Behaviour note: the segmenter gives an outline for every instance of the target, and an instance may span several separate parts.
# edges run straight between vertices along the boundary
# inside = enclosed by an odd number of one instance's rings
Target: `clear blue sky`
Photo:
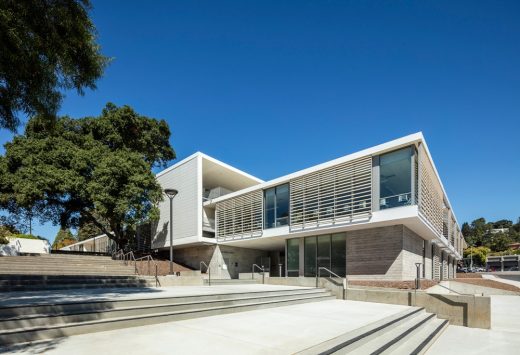
[[[69,92],[60,112],[76,117],[99,114],[105,103],[129,104],[142,114],[168,120],[172,131],[171,141],[179,160],[199,150],[266,180],[418,131],[423,131],[460,223],[482,216],[491,220],[504,218],[516,220],[520,215],[520,121],[520,1],[232,1],[94,1],[92,15],[104,53],[115,58],[95,90],[81,97]],[[39,226],[36,232],[53,240],[56,227]],[[1,133],[1,144],[11,138],[4,129]]]

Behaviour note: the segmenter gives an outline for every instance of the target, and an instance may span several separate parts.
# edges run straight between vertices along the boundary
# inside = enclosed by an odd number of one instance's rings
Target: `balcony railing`
[[[383,209],[404,206],[411,205],[412,203],[412,194],[410,193],[402,193],[404,194],[400,194],[384,197],[385,198],[380,198],[380,209]]]

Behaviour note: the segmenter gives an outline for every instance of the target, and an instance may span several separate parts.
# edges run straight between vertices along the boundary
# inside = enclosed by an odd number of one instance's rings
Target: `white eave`
[[[218,160],[205,154],[201,152],[197,152],[185,158],[171,166],[161,171],[156,174],[156,178],[161,176],[188,162],[195,158],[200,157],[207,160],[212,162],[222,167],[259,183],[264,183],[264,181],[256,177],[234,167]]]

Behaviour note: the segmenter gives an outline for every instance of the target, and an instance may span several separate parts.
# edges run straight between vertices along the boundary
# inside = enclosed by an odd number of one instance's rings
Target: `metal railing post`
[[[262,265],[262,267],[258,266],[260,265],[254,264],[252,266],[252,279],[254,279],[254,271],[255,267],[262,271],[262,283],[265,284],[265,269]]]
[[[204,261],[200,261],[199,265],[201,273],[202,275],[202,265],[204,265],[208,274],[208,285],[211,286],[211,269]]]

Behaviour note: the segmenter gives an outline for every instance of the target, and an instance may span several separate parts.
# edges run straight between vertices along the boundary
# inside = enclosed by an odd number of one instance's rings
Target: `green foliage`
[[[515,225],[509,220],[501,220],[494,222],[487,222],[483,217],[475,220],[470,224],[464,223],[462,227],[462,232],[469,246],[485,246],[496,252],[508,249],[510,244],[516,242],[520,242],[520,219]],[[502,229],[507,227],[508,231],[497,231],[497,229]]]
[[[463,253],[464,257],[464,258],[468,258],[472,257],[474,263],[478,265],[485,265],[486,263],[486,259],[489,253],[490,253],[490,249],[486,247],[470,247],[465,249]]]
[[[80,219],[77,237],[78,240],[81,241],[103,234],[103,231],[93,222],[86,216],[81,216]],[[93,211],[92,213],[95,219],[104,225],[105,228],[108,229],[110,228],[109,224],[100,217],[97,212]]]
[[[84,88],[95,89],[95,81],[101,77],[109,59],[101,55],[99,46],[96,42],[96,30],[88,15],[90,4],[88,0],[2,0],[0,4],[0,128],[6,128],[15,131],[19,123],[18,113],[29,115],[39,114],[49,122],[52,122],[61,102],[63,95],[60,91],[74,89],[80,94],[84,94]]]
[[[60,229],[57,234],[52,245],[52,249],[56,250],[66,246],[74,243],[78,241],[76,239],[74,236],[70,231],[69,229],[60,228]]]
[[[9,237],[13,238],[28,239],[37,239],[41,240],[45,239],[43,237],[27,234],[14,234]]]
[[[3,244],[8,244],[10,240],[7,238],[13,234],[12,229],[7,226],[3,225],[0,225],[0,245]]]
[[[53,129],[49,129],[39,115],[28,121],[24,135],[18,136],[5,145],[6,153],[0,160],[0,205],[6,209],[31,207],[35,216],[42,222],[49,221],[64,228],[73,227],[78,228],[92,222],[100,230],[118,243],[124,242],[132,237],[137,225],[156,215],[156,205],[162,198],[162,191],[152,172],[152,166],[163,166],[176,155],[169,143],[170,131],[166,122],[139,115],[128,106],[118,107],[108,104],[99,117],[89,117],[78,119],[59,117]]]

